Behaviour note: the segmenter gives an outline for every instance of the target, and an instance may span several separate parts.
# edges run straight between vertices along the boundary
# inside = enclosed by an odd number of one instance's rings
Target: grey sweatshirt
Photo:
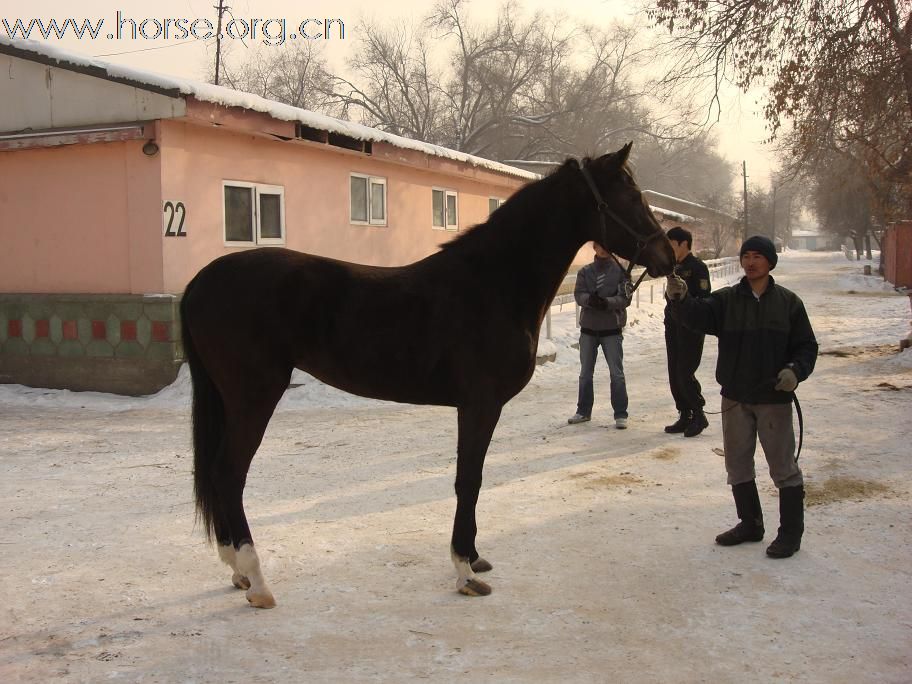
[[[585,266],[578,272],[574,294],[576,302],[582,307],[580,322],[581,327],[598,332],[622,329],[626,324],[627,318],[626,309],[631,302],[622,294],[626,275],[623,269],[611,258],[604,258],[595,257],[592,263]],[[607,301],[607,307],[604,311],[590,306],[590,297],[594,293]]]

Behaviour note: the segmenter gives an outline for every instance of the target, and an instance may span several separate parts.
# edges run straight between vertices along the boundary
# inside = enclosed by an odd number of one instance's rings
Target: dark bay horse
[[[218,258],[201,270],[186,288],[181,304],[184,350],[192,372],[194,475],[197,510],[210,540],[214,534],[221,559],[233,569],[233,582],[254,606],[268,608],[276,604],[263,576],[241,500],[250,464],[295,366],[346,392],[392,401],[457,407],[458,437],[455,489],[457,500],[451,547],[461,594],[486,595],[492,590],[474,574],[492,568],[476,551],[476,508],[485,456],[504,404],[524,388],[534,372],[541,323],[577,251],[588,241],[596,241],[617,254],[645,266],[652,276],[671,274],[674,261],[672,250],[626,166],[630,143],[618,152],[582,161],[568,160],[551,175],[521,188],[484,223],[470,229],[427,258],[403,267],[369,267],[277,248],[252,249]]]

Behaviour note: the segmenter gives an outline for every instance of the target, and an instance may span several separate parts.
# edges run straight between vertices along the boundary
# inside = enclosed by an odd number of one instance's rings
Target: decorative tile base
[[[105,391],[136,395],[155,392],[173,381],[182,361],[179,315],[179,297],[172,295],[78,295],[56,294],[0,294],[0,383],[16,383],[42,387]]]

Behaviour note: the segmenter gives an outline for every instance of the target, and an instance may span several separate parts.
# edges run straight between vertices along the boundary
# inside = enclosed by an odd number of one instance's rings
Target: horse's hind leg
[[[217,531],[218,554],[222,562],[229,566],[232,570],[232,583],[236,588],[245,590],[249,589],[251,585],[249,579],[241,573],[237,566],[236,551],[231,539],[229,531],[223,542],[223,537],[219,536]]]
[[[248,602],[257,607],[269,608],[276,604],[262,574],[243,506],[243,492],[250,463],[265,430],[265,421],[261,426],[252,424],[250,417],[237,419],[227,432],[226,460],[228,466],[221,474],[223,498],[222,506],[226,521],[231,532],[231,545],[219,545],[219,555],[233,570],[232,583],[239,588],[246,588]]]
[[[232,583],[236,588],[245,590],[250,588],[250,583],[246,576],[242,575],[237,567],[236,558],[236,552],[232,542],[230,528],[227,522],[227,518],[220,505],[218,512],[213,517],[213,523],[214,531],[219,557],[221,561],[232,569]]]
[[[261,442],[270,418],[289,381],[287,376],[282,380],[277,379],[265,389],[261,383],[258,392],[245,392],[240,400],[226,402],[226,428],[224,452],[224,466],[218,473],[222,519],[215,529],[219,544],[219,557],[233,569],[232,582],[236,587],[246,589],[247,600],[255,607],[268,608],[274,607],[276,603],[263,575],[243,506],[243,492],[252,459]],[[220,527],[230,531],[230,545],[222,542]]]
[[[475,510],[482,479],[483,464],[490,441],[502,410],[501,405],[479,405],[458,408],[458,443],[457,470],[455,486],[457,505],[452,537],[451,556],[459,577],[457,587],[459,592],[471,596],[487,595],[491,593],[491,587],[475,577],[475,572],[490,570],[492,565],[480,557],[475,547],[475,539],[477,532]]]

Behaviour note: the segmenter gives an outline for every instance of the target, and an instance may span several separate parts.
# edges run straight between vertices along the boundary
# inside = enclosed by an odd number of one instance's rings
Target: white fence
[[[741,272],[739,257],[722,257],[724,258],[703,261],[708,266],[712,287],[716,289],[732,284],[740,278]],[[651,278],[647,275],[634,294],[634,298],[631,305],[639,309],[641,301],[653,304],[664,299],[666,281],[664,277],[656,279]],[[560,289],[571,291],[560,294],[552,301],[552,307],[573,303],[576,308],[577,324],[579,320],[579,307],[575,302],[573,291],[576,280],[576,273],[565,277]],[[546,317],[546,338],[551,340],[551,312],[549,308]],[[638,268],[633,270],[632,277],[635,282],[644,269]]]

